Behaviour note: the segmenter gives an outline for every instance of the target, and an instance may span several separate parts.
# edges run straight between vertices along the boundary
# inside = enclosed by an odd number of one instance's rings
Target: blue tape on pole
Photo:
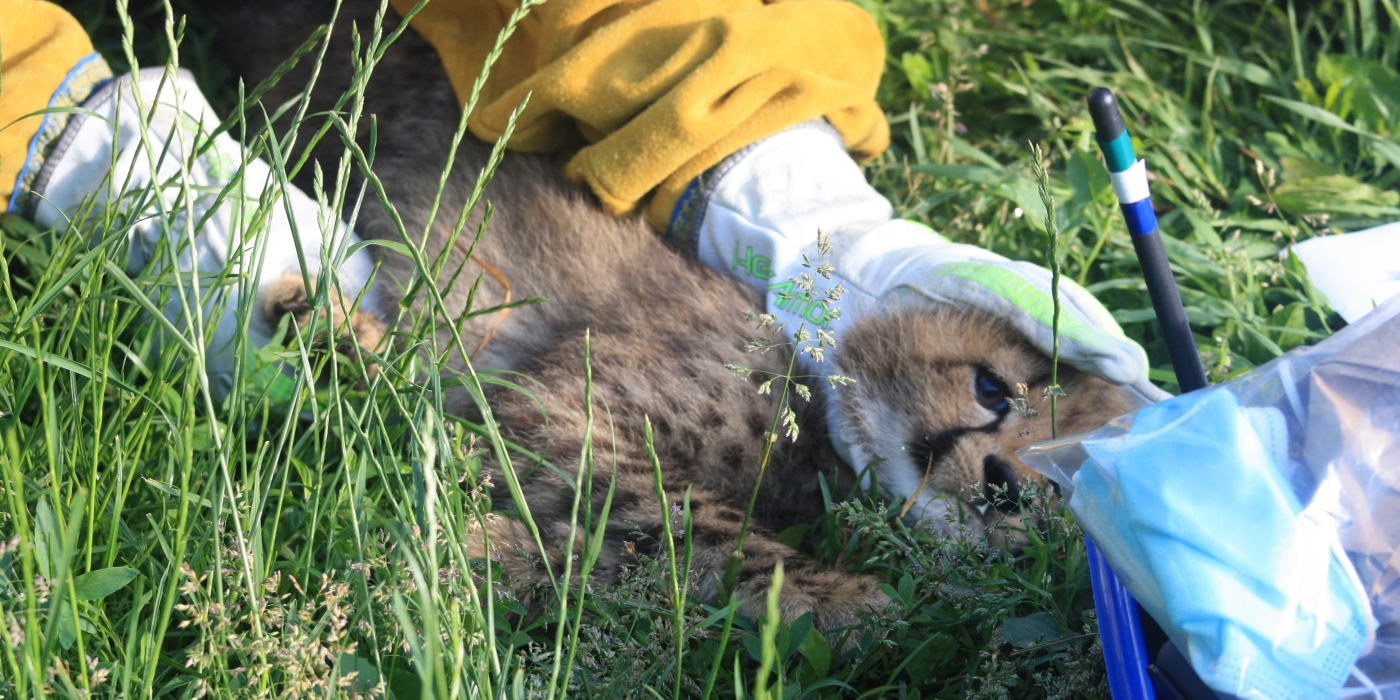
[[[1157,230],[1158,224],[1150,199],[1145,199],[1132,203],[1119,203],[1130,233],[1134,235],[1142,235],[1149,234]]]

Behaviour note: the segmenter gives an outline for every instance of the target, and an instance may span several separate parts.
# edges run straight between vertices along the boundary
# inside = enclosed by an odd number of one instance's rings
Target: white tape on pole
[[[1139,159],[1129,168],[1119,173],[1110,173],[1111,180],[1119,200],[1120,204],[1129,204],[1148,199],[1150,195],[1149,185],[1144,160]]]

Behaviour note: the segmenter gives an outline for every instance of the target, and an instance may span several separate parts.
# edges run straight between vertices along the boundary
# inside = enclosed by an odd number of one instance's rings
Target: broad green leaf
[[[369,660],[348,653],[340,654],[337,666],[337,678],[341,679],[338,685],[343,683],[342,687],[349,687],[353,689],[351,696],[370,697],[374,688],[380,681],[379,669]],[[355,674],[352,679],[350,674]]]
[[[1286,330],[1274,330],[1274,340],[1282,350],[1287,351],[1308,342],[1306,318],[1306,305],[1296,302],[1285,306],[1281,306],[1270,315],[1270,324],[1273,328]]]
[[[911,171],[981,184],[994,185],[1001,182],[1007,178],[1007,172],[988,167],[972,165],[956,165],[928,163],[920,165],[911,166]]]
[[[389,675],[388,692],[387,699],[392,700],[419,700],[422,696],[422,681],[416,674],[400,671]]]
[[[1291,215],[1314,213],[1355,213],[1362,214],[1394,207],[1400,202],[1400,193],[1380,189],[1345,175],[1308,178],[1281,184],[1273,191],[1273,199],[1284,212]]]
[[[112,567],[89,572],[74,579],[74,588],[76,596],[79,600],[95,600],[102,599],[125,586],[139,574],[138,570],[128,567]]]
[[[1090,152],[1075,150],[1068,162],[1067,177],[1072,193],[1068,203],[1071,215],[1078,216],[1096,200],[1104,204],[1113,205],[1114,197],[1111,191],[1111,181],[1107,171],[1097,156]]]
[[[1374,210],[1393,207],[1400,202],[1400,193],[1381,189],[1344,174],[1339,169],[1316,161],[1285,156],[1279,160],[1283,168],[1282,181],[1273,191],[1273,198],[1284,212],[1291,215],[1314,213],[1368,213]]]
[[[1366,133],[1348,123],[1340,117],[1325,109],[1305,103],[1269,95],[1263,95],[1265,99],[1272,101],[1308,119],[1327,126],[1340,129],[1354,133],[1362,134]]]
[[[1156,312],[1149,308],[1121,308],[1117,309],[1113,309],[1113,320],[1122,323],[1140,323],[1146,321],[1151,321],[1156,318]]]
[[[997,195],[1009,200],[1022,210],[1022,216],[1038,231],[1042,232],[1046,231],[1044,219],[1046,211],[1043,203],[1040,199],[1036,184],[1023,178],[1018,178],[1002,183],[992,190]],[[1057,207],[1057,212],[1063,211],[1063,207]]]
[[[781,662],[786,663],[793,653],[796,653],[813,629],[813,617],[810,611],[796,618],[791,624],[786,626],[785,633],[786,643],[781,649]]]
[[[1063,633],[1053,613],[1049,612],[1039,612],[1027,616],[1008,619],[999,626],[996,631],[997,636],[1015,647],[1026,648],[1058,638]]]
[[[743,644],[753,662],[761,662],[762,658],[762,643],[757,635],[745,635],[741,638]]]
[[[1369,140],[1368,144],[1374,152],[1392,166],[1400,168],[1400,146],[1390,140],[1383,138],[1377,138]]]
[[[779,541],[794,549],[799,547],[803,539],[810,528],[810,525],[804,524],[790,526],[779,532],[776,536]]]
[[[929,83],[933,82],[934,76],[933,68],[923,55],[915,53],[904,53],[901,57],[900,64],[905,76],[914,92],[923,100],[929,99],[930,95]]]
[[[817,629],[810,629],[798,647],[801,654],[805,657],[815,673],[814,678],[825,678],[830,667],[831,657],[831,649],[830,644]]]
[[[1237,213],[1225,219],[1224,224],[1228,227],[1236,227],[1254,231],[1279,232],[1288,233],[1291,226],[1285,221],[1276,218],[1266,219],[1259,219]]]
[[[1294,182],[1310,178],[1327,177],[1346,174],[1341,170],[1333,166],[1313,160],[1288,156],[1279,159],[1282,168],[1281,177],[1283,182]]]
[[[216,445],[210,421],[201,421],[194,426],[192,434],[193,451],[202,452],[213,449]],[[213,420],[212,425],[217,427],[219,436],[226,439],[227,429],[223,424]]]
[[[1278,84],[1273,74],[1267,69],[1254,63],[1222,56],[1214,57],[1196,55],[1191,58],[1196,63],[1208,69],[1217,68],[1219,72],[1237,77],[1259,86],[1277,88]]]
[[[1241,323],[1239,327],[1245,343],[1246,354],[1251,359],[1259,363],[1265,362],[1283,354],[1283,350],[1270,338],[1251,324]]]
[[[59,643],[65,650],[71,649],[76,641],[78,628],[87,634],[97,634],[97,628],[85,619],[74,620],[71,603],[66,601],[56,609]]]
[[[35,557],[42,575],[47,579],[52,579],[58,566],[55,558],[59,556],[62,548],[62,539],[55,515],[47,497],[41,497],[36,510],[35,549]]]
[[[907,605],[912,603],[914,591],[914,582],[912,577],[907,571],[900,579],[898,583],[898,590],[900,601]]]
[[[1292,83],[1294,87],[1303,98],[1304,103],[1317,106],[1321,104],[1321,97],[1317,94],[1316,89],[1312,81],[1308,79],[1299,79]]]
[[[1218,247],[1223,245],[1223,241],[1213,226],[1196,211],[1189,207],[1185,207],[1180,210],[1192,227],[1193,235],[1196,242],[1211,247]]]
[[[1321,55],[1316,66],[1317,77],[1330,88],[1334,85],[1345,85],[1352,90],[1351,102],[1358,116],[1366,120],[1370,127],[1385,129],[1393,125],[1400,116],[1400,78],[1393,69],[1380,63],[1356,56],[1342,55]]]
[[[77,629],[71,608],[65,600],[65,604],[59,605],[54,612],[57,616],[57,624],[60,645],[66,650],[71,648],[76,641]]]
[[[1250,259],[1259,260],[1276,257],[1281,247],[1271,240],[1260,238],[1247,243],[1244,250],[1246,254]]]

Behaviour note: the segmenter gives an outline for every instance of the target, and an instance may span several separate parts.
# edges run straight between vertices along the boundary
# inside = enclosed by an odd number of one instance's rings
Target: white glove
[[[1051,272],[1034,264],[1014,261],[975,246],[951,243],[922,224],[894,218],[891,204],[867,183],[836,132],[824,122],[812,120],[748,146],[696,181],[678,204],[667,235],[684,245],[693,245],[704,263],[766,293],[767,311],[777,317],[790,337],[805,320],[809,329],[823,328],[835,336],[863,315],[877,312],[880,301],[897,295],[982,309],[1007,321],[1034,346],[1049,355],[1052,348]],[[1061,278],[1060,357],[1070,365],[1118,385],[1130,385],[1154,401],[1167,395],[1147,381],[1148,362],[1142,348],[1126,337],[1107,310],[1081,286]],[[822,306],[803,303],[790,280],[806,272],[803,255],[816,262],[818,229],[830,235],[833,248],[826,260],[835,271],[829,286],[843,281],[849,293],[839,302],[839,319],[825,319]],[[840,371],[832,362],[815,363],[802,356],[807,372],[824,375]],[[835,401],[826,402],[833,426],[841,425]],[[850,449],[835,439],[837,448],[849,462]],[[781,299],[783,292],[799,298]]]
[[[348,300],[359,294],[373,269],[373,261],[363,249],[348,257],[345,251],[359,239],[343,223],[294,186],[285,190],[286,201],[276,200],[264,222],[253,224],[259,198],[265,191],[282,192],[266,161],[249,158],[238,143],[224,133],[199,158],[186,157],[220,123],[188,72],[182,70],[166,79],[164,68],[142,69],[134,85],[130,74],[107,84],[81,106],[102,118],[80,113],[72,119],[35,180],[29,201],[32,217],[40,226],[64,225],[81,214],[87,200],[95,200],[92,212],[100,213],[110,200],[133,217],[137,194],[154,180],[169,218],[159,217],[160,205],[149,197],[131,231],[127,271],[133,274],[145,268],[168,245],[167,253],[178,252],[178,269],[185,274],[197,269],[206,280],[230,266],[231,278],[245,277],[244,283],[201,289],[200,325],[205,326],[206,365],[215,398],[228,394],[240,359],[234,355],[239,331],[238,309],[240,290],[255,290],[255,299],[282,275],[302,272],[295,241],[299,238],[309,276],[318,274],[325,259],[336,272],[340,290]],[[271,341],[275,329],[254,304],[248,331],[249,364],[257,350]],[[252,379],[268,387],[274,400],[286,399],[291,383],[284,373],[267,367]],[[186,184],[194,199],[189,209],[196,223],[209,215],[189,246],[182,193]],[[210,216],[215,200],[245,162],[242,181]],[[149,118],[146,139],[155,153],[141,147],[137,92]],[[166,316],[179,327],[183,325],[181,305],[177,297],[165,309]],[[188,179],[181,178],[181,168],[188,168]],[[160,154],[168,141],[168,153]]]

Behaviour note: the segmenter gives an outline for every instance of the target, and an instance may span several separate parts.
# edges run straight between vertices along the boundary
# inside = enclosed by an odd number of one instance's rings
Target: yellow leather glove
[[[39,115],[14,123],[26,115],[48,108],[78,106],[103,82],[113,77],[107,64],[94,50],[89,38],[79,23],[62,8],[43,0],[0,0],[0,90],[0,174],[0,212],[16,212],[19,206],[18,195],[27,192],[53,142],[63,131],[72,115],[63,112]]]
[[[592,188],[608,212],[617,215],[643,208],[649,223],[663,232],[676,203],[690,181],[740,148],[799,123],[823,116],[840,134],[847,149],[858,158],[873,157],[888,146],[888,127],[874,98],[885,59],[883,39],[873,19],[857,5],[841,0],[794,0],[766,3],[756,0],[552,0],[532,9],[507,43],[468,125],[477,137],[490,141],[500,137],[510,114],[529,93],[531,102],[518,121],[509,147],[519,151],[569,153],[565,173]],[[438,50],[460,100],[465,102],[496,37],[518,4],[515,0],[433,0],[414,18],[412,26]],[[392,0],[393,8],[403,14],[415,6],[415,0]]]

